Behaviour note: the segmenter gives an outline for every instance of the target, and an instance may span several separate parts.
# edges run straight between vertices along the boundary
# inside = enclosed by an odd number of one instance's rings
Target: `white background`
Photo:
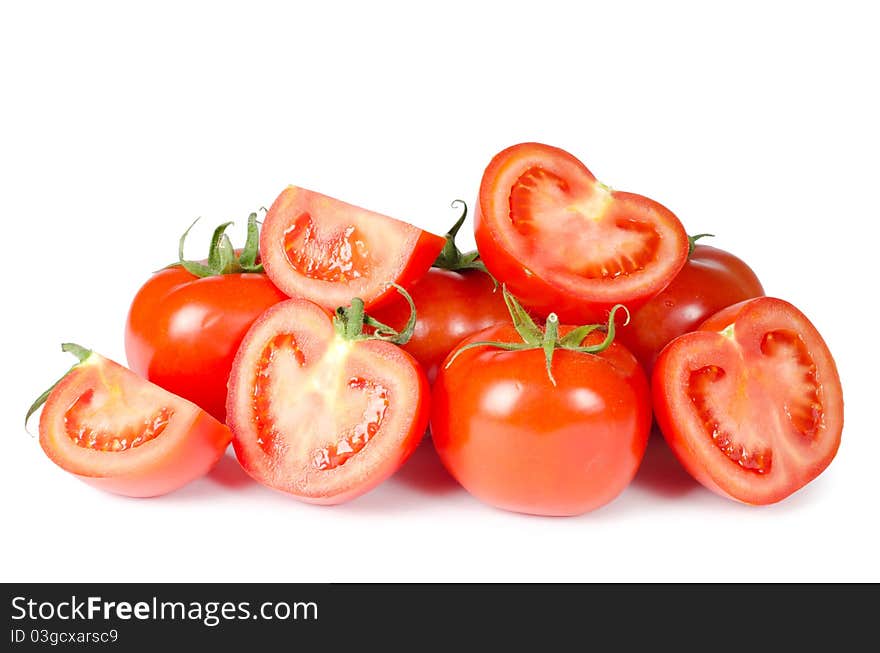
[[[137,10],[120,3],[5,3],[0,14],[0,210],[5,232],[2,336],[2,580],[270,580],[301,581],[384,580],[880,580],[878,545],[877,309],[878,41],[869,3],[731,3],[725,10],[707,4],[542,2],[504,3],[294,4],[145,3]],[[286,184],[295,183],[443,232],[456,214],[447,205],[458,196],[473,202],[483,168],[497,150],[528,139],[561,146],[579,156],[604,183],[653,197],[676,212],[690,232],[714,232],[716,245],[740,254],[758,272],[769,294],[789,299],[811,317],[835,354],[845,389],[846,425],[838,458],[817,481],[780,505],[754,509],[721,499],[692,482],[655,442],[637,479],[616,502],[590,515],[562,520],[496,512],[472,499],[446,476],[427,443],[397,476],[360,500],[335,508],[310,507],[249,481],[230,454],[211,475],[163,499],[131,500],[102,494],[56,469],[21,425],[25,408],[71,361],[57,349],[60,341],[79,341],[123,362],[123,324],[130,299],[151,271],[175,259],[177,237],[196,215],[206,219],[192,234],[190,256],[202,256],[212,225],[233,218],[239,243],[248,212],[269,204]]]

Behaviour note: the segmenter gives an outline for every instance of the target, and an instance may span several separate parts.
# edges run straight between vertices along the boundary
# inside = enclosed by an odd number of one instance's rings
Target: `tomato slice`
[[[688,250],[687,235],[675,215],[657,202],[636,194],[615,191],[600,183],[578,159],[561,149],[537,143],[524,143],[507,148],[492,159],[481,182],[475,222],[476,240],[482,259],[491,273],[532,309],[543,314],[555,311],[563,322],[602,321],[613,304],[622,303],[632,310],[646,302],[668,285],[685,263]]]
[[[40,419],[40,443],[47,456],[59,466],[88,483],[103,490],[132,497],[146,497],[164,494],[180,487],[208,472],[223,454],[231,439],[230,430],[197,406],[141,378],[126,368],[93,352],[87,354],[50,392]]]
[[[428,418],[428,385],[423,371],[411,356],[392,343],[374,340],[348,340],[336,332],[330,316],[325,310],[308,300],[290,299],[271,308],[253,324],[237,354],[230,379],[227,412],[236,454],[244,469],[259,482],[312,503],[332,504],[342,502],[364,493],[392,474],[410,455],[422,437]]]
[[[281,193],[267,213],[261,230],[260,251],[266,273],[275,285],[289,296],[308,299],[328,309],[347,304],[355,296],[362,298],[367,308],[389,302],[396,293],[390,285],[391,280],[406,288],[428,270],[445,244],[445,239],[398,220],[301,188],[290,186]]]
[[[829,465],[839,447],[843,422],[843,400],[838,371],[826,344],[811,322],[791,304],[774,298],[758,298],[738,303],[715,314],[694,332],[676,338],[661,352],[653,373],[654,411],[664,436],[684,466],[701,483],[720,494],[751,504],[768,504],[782,500],[814,479]]]

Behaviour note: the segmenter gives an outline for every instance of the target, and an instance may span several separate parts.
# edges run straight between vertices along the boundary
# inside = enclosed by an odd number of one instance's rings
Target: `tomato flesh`
[[[570,184],[550,171],[536,167],[528,169],[515,183],[510,193],[510,219],[518,232],[528,240],[523,245],[525,255],[531,257],[542,256],[544,265],[554,271],[573,274],[589,279],[611,279],[642,270],[656,257],[660,236],[652,226],[616,213],[611,192],[597,184]]]
[[[313,503],[338,503],[362,494],[389,476],[408,457],[420,439],[427,422],[427,380],[416,362],[399,348],[385,341],[347,340],[336,332],[327,311],[306,300],[289,300],[269,310],[252,327],[238,352],[231,379],[227,408],[236,453],[245,470],[261,483]]]
[[[678,337],[660,354],[653,378],[655,412],[662,432],[686,468],[711,490],[747,503],[771,503],[783,499],[816,477],[830,462],[838,449],[843,421],[842,395],[834,361],[817,331],[799,311],[782,300],[761,298],[737,304],[712,317],[695,332]]]
[[[49,394],[40,419],[40,443],[47,456],[59,466],[91,485],[110,492],[135,497],[157,496],[174,490],[208,472],[224,453],[231,439],[230,430],[197,406],[160,388],[114,362],[92,353],[87,359],[72,369]]]
[[[280,194],[268,211],[261,230],[260,253],[267,274],[276,286],[289,296],[308,299],[330,310],[349,303],[353,297],[361,297],[368,309],[391,302],[397,294],[390,282],[408,287],[428,270],[445,244],[445,239],[398,220],[304,189],[290,186]]]
[[[528,307],[538,314],[557,313],[564,323],[602,322],[613,305],[621,302],[633,311],[668,286],[687,259],[688,239],[680,222],[667,208],[643,196],[613,190],[597,181],[587,167],[566,151],[537,143],[524,143],[507,148],[493,158],[483,175],[475,217],[475,237],[482,259],[494,277],[505,284]]]

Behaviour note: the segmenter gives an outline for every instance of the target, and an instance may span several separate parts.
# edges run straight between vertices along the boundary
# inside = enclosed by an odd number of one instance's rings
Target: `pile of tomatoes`
[[[156,496],[173,490],[211,470],[231,441],[242,468],[260,483],[311,503],[334,504],[359,496],[396,472],[430,428],[432,443],[449,472],[476,498],[503,509],[542,515],[578,515],[610,502],[633,479],[645,452],[653,420],[686,470],[709,489],[744,503],[779,502],[826,469],[841,443],[843,403],[839,376],[826,344],[805,315],[784,300],[766,297],[757,276],[741,259],[689,237],[674,213],[651,199],[605,186],[574,156],[558,148],[526,142],[495,155],[482,177],[474,221],[478,252],[463,253],[454,243],[468,210],[445,237],[302,188],[287,187],[266,213],[261,227],[252,213],[245,247],[235,250],[222,225],[215,229],[206,261],[184,260],[182,236],[178,262],[152,275],[132,301],[124,336],[129,369],[75,344],[62,346],[80,361],[30,408],[29,417],[44,401],[39,440],[47,455],[63,469],[102,489],[130,496]]]

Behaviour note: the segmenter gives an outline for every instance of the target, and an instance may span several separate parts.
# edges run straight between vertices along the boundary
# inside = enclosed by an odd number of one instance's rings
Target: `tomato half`
[[[428,382],[415,359],[394,344],[377,340],[349,339],[337,331],[327,311],[308,300],[291,299],[271,307],[249,330],[237,354],[230,379],[227,412],[236,454],[244,469],[259,482],[310,503],[331,504],[340,503],[364,493],[392,474],[415,449],[425,430],[428,417]]]
[[[428,270],[445,244],[445,239],[398,220],[301,188],[289,186],[279,196],[268,211],[262,226],[260,250],[267,274],[275,284],[289,296],[308,299],[328,309],[348,304],[354,296],[361,298],[368,309],[389,301],[397,294],[388,283],[395,282],[407,288]]]
[[[490,276],[481,271],[469,271],[461,272],[432,268],[424,276],[413,283],[409,290],[417,310],[417,319],[414,333],[408,343],[403,346],[424,368],[431,383],[436,378],[439,366],[461,340],[491,325],[510,322],[510,317],[499,285],[497,288]],[[401,299],[372,313],[375,318],[396,328],[405,323],[409,313],[409,306]]]
[[[479,341],[522,342],[512,325],[497,325],[466,339],[441,368],[433,388],[431,430],[434,445],[447,470],[475,497],[494,506],[512,511],[543,515],[578,515],[597,508],[614,499],[634,477],[645,451],[651,424],[650,398],[646,376],[631,353],[616,343],[597,355],[561,350],[554,352],[551,369],[557,385],[550,383],[543,350],[506,351],[484,346],[462,349],[470,343]],[[584,343],[593,344],[603,339],[594,332]],[[562,327],[561,334],[568,333],[572,327]]]
[[[618,340],[626,345],[643,365],[649,375],[661,350],[675,337],[694,330],[705,320],[721,309],[744,300],[764,295],[764,290],[757,276],[745,262],[727,251],[713,247],[696,244],[686,264],[670,284],[641,308],[633,313],[629,324],[620,328],[618,332]]]
[[[131,369],[158,385],[197,404],[220,421],[225,421],[226,386],[235,354],[244,335],[254,320],[268,308],[287,297],[262,273],[234,273],[200,278],[179,266],[158,271],[141,287],[132,302],[125,327],[125,352]]]
[[[667,286],[685,263],[688,250],[687,234],[674,214],[657,202],[636,194],[615,191],[600,183],[578,159],[561,149],[536,143],[524,143],[507,148],[493,158],[482,177],[474,227],[478,249],[487,269],[528,307],[544,315],[554,310],[565,323],[602,321],[612,305],[621,303],[633,311]]]
[[[685,468],[702,484],[719,494],[750,504],[768,504],[782,500],[811,481],[828,466],[838,450],[843,424],[843,396],[836,366],[825,342],[806,316],[788,302],[772,298],[757,298],[738,303],[713,315],[694,332],[677,337],[661,352],[654,369],[652,383],[655,414],[664,436]]]
[[[59,466],[87,483],[106,491],[133,497],[148,497],[168,493],[203,475],[210,470],[223,454],[231,439],[230,430],[197,406],[145,380],[126,368],[93,352],[83,350],[82,360],[49,392],[40,420],[40,443],[47,456]]]

